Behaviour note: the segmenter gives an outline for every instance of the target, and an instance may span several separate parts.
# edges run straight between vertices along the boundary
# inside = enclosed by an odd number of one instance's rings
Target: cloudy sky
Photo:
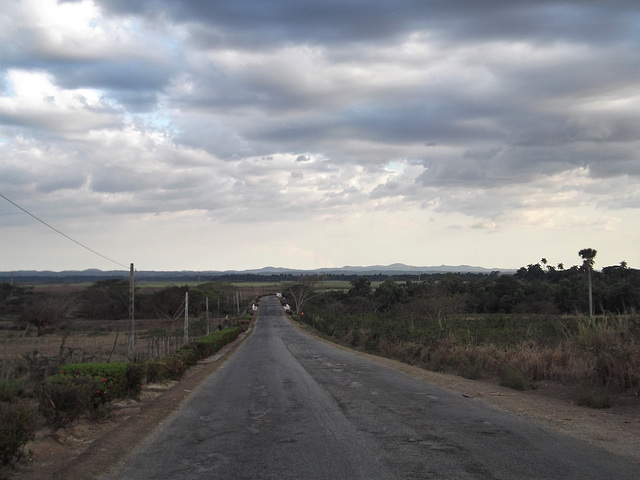
[[[550,264],[578,265],[580,248],[597,248],[596,268],[623,262],[640,269],[640,4],[631,1],[475,0],[267,0],[3,0],[0,15],[0,195],[0,270],[120,269],[134,262],[138,270],[211,270],[279,266],[301,268],[402,263],[416,265],[465,264],[496,268],[516,268],[547,258]],[[83,245],[107,257],[98,256],[43,225],[5,199],[11,201]]]

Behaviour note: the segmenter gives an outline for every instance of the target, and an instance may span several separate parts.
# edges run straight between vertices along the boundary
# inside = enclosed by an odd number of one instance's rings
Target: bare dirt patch
[[[29,446],[34,454],[31,462],[18,465],[14,470],[6,470],[0,473],[13,480],[50,479],[96,479],[110,471],[174,412],[179,409],[184,400],[209,376],[214,373],[245,338],[246,334],[211,358],[190,369],[181,381],[162,386],[146,386],[139,401],[127,400],[116,405],[111,418],[100,422],[81,421],[72,427],[57,432],[57,439],[45,431],[39,432],[37,440]],[[519,392],[498,386],[495,382],[470,380],[452,375],[433,372],[392,360],[337,346],[357,355],[393,368],[406,374],[475,400],[529,419],[543,426],[574,437],[640,464],[640,399],[632,395],[622,395],[615,399],[613,407],[605,410],[595,410],[573,404],[573,386],[549,383],[540,383],[535,391]]]

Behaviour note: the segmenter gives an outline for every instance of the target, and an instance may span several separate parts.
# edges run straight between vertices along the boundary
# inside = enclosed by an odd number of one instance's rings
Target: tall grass
[[[505,376],[505,371],[518,372],[528,381],[554,381],[605,390],[613,394],[630,390],[640,393],[640,315],[609,315],[592,319],[587,317],[531,316],[515,316],[498,315],[452,318],[432,320],[422,318],[405,321],[397,318],[368,315],[342,315],[325,312],[322,316],[308,315],[305,319],[311,326],[345,344],[437,371],[452,371],[468,378],[499,378]]]

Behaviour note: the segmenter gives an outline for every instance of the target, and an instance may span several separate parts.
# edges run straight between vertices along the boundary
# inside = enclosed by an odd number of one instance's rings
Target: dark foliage
[[[24,448],[27,443],[35,438],[35,433],[37,424],[35,412],[33,408],[25,402],[7,403],[2,402],[0,405],[0,465],[13,465],[18,461],[25,456]]]

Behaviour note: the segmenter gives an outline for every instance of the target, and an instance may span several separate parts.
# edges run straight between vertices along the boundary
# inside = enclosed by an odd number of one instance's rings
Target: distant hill
[[[199,279],[206,281],[220,277],[241,276],[254,275],[258,277],[263,276],[296,276],[314,274],[371,276],[378,275],[425,275],[443,273],[468,273],[489,274],[494,271],[498,271],[503,274],[515,273],[513,269],[486,268],[466,265],[450,266],[446,265],[434,266],[412,266],[399,263],[388,265],[358,266],[331,267],[308,270],[269,266],[257,269],[216,271],[136,271],[135,275],[137,280],[175,281],[193,281]],[[128,278],[129,270],[118,270],[104,271],[97,269],[88,269],[80,271],[45,271],[25,270],[9,272],[0,272],[0,282],[6,282],[15,281],[20,283],[33,282],[88,282],[111,278]]]
[[[227,271],[221,273],[240,273],[244,274],[248,273],[263,274],[288,274],[292,273],[305,274],[337,273],[352,274],[386,274],[391,275],[412,274],[447,273],[451,272],[456,273],[485,273],[489,274],[493,271],[499,271],[502,273],[515,272],[515,270],[491,269],[481,267],[465,265],[451,266],[444,265],[436,266],[412,266],[400,263],[395,263],[390,265],[356,266],[330,267],[311,270],[300,270],[277,267],[264,267],[259,269],[239,271]]]

